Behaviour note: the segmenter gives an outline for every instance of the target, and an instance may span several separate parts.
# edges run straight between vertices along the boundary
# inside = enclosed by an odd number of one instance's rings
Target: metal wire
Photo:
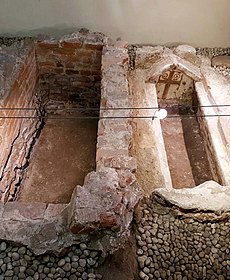
[[[107,116],[81,116],[74,116],[70,117],[60,116],[57,117],[51,116],[7,116],[0,116],[0,119],[40,119],[62,120],[69,119],[67,120],[76,119],[99,119],[97,120],[104,119],[158,119],[157,117],[153,116]],[[216,117],[230,117],[230,114],[215,114],[213,115],[169,115],[165,118],[197,118]]]
[[[230,104],[216,104],[214,105],[196,105],[198,106],[192,105],[170,105],[151,107],[117,107],[113,108],[97,107],[90,107],[84,108],[80,107],[66,108],[59,108],[51,109],[47,108],[46,111],[61,111],[59,110],[66,111],[102,111],[107,110],[105,111],[122,110],[148,110],[163,108],[165,109],[170,108],[187,108],[185,109],[192,108],[209,108],[226,107],[230,107]],[[4,110],[8,111],[12,110],[25,111],[30,111],[35,110],[38,108],[27,107],[23,108],[17,107],[7,107],[9,108],[4,107],[0,107],[0,111],[4,111]]]
[[[98,112],[103,111],[108,111],[131,110],[158,110],[161,108],[167,109],[174,108],[183,108],[187,109],[196,108],[207,108],[230,107],[230,104],[217,104],[213,105],[200,105],[196,106],[184,105],[171,105],[167,106],[149,107],[126,107],[104,108],[92,107],[84,108],[80,107],[68,108],[58,108],[52,109],[46,108],[45,111],[47,114],[50,110],[52,112],[56,112],[60,111],[65,112],[94,111]],[[95,116],[46,116],[48,115],[40,116],[0,116],[1,119],[51,119],[56,120],[63,119],[154,119],[158,117],[152,116]],[[187,118],[198,117],[202,118],[207,117],[229,117],[230,114],[218,114],[198,115],[194,114],[182,115],[184,114],[178,115],[172,115],[168,114],[167,118]],[[5,111],[21,111],[25,112],[33,111],[37,111],[37,108],[28,107],[24,108],[18,107],[5,108],[0,108],[0,112]]]

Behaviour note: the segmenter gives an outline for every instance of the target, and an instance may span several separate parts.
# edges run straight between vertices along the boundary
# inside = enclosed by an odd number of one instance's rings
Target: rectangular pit
[[[221,130],[221,124],[218,117],[214,118],[208,117],[209,114],[214,115],[218,115],[218,109],[207,107],[209,105],[215,104],[212,93],[205,88],[206,81],[202,79],[198,68],[186,61],[166,52],[165,57],[161,48],[144,47],[137,50],[136,69],[130,73],[129,80],[130,90],[134,108],[133,113],[134,118],[133,123],[133,134],[132,155],[137,158],[138,162],[137,177],[144,190],[146,195],[150,194],[155,188],[189,188],[194,187],[208,180],[213,180],[222,185],[228,185],[228,175],[226,162],[228,158],[224,145],[226,141]],[[160,120],[154,117],[158,109],[166,107],[168,115],[165,120]],[[151,58],[152,64],[148,64]],[[160,60],[161,55],[165,58]],[[147,65],[143,64],[146,59]],[[224,158],[221,162],[220,157]]]
[[[174,109],[173,110],[167,109],[169,117],[161,121],[161,125],[164,141],[172,182],[173,188],[188,188],[196,186],[208,180],[214,180],[206,151],[204,139],[195,113],[193,113],[189,110],[183,110],[183,113],[178,112],[178,110]],[[171,113],[174,117],[170,118]]]
[[[15,116],[15,119],[1,119],[1,123],[5,122],[3,133],[10,136],[4,138],[3,149],[6,155],[1,154],[3,177],[1,183],[2,196],[1,200],[5,202],[18,200],[24,202],[69,203],[73,189],[78,185],[82,185],[86,174],[96,169],[96,148],[98,119],[100,107],[101,72],[101,61],[103,42],[103,35],[78,33],[60,40],[46,40],[35,42],[31,41],[30,45],[31,51],[25,52],[22,63],[26,69],[19,68],[15,81],[4,94],[4,102],[1,107],[14,107],[25,108],[19,112],[14,111],[6,116]],[[19,164],[12,162],[20,155],[22,164],[18,167],[20,173],[17,177],[12,167]],[[28,122],[34,128],[33,134],[29,131]],[[21,139],[25,135],[26,140],[23,145]],[[15,84],[20,86],[17,93]],[[10,142],[12,151],[6,149],[8,144],[10,150]],[[22,90],[25,83],[26,91]],[[31,111],[27,108],[37,108]],[[27,147],[27,152],[21,153]],[[19,134],[16,130],[20,127]],[[25,126],[24,131],[21,123]],[[29,96],[24,94],[28,92]],[[24,120],[26,116],[30,117]],[[17,118],[19,115],[22,119]]]

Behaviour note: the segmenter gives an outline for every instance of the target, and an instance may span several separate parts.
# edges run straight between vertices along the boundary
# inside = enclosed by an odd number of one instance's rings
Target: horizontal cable
[[[0,119],[52,119],[56,120],[61,119],[158,119],[157,117],[153,116],[128,116],[130,117],[124,116],[109,116],[105,117],[95,116],[83,116],[63,117],[60,116],[56,117],[35,116],[34,117],[30,116],[0,116]],[[212,117],[230,117],[230,114],[215,114],[213,115],[169,115],[165,118],[199,118]]]
[[[192,105],[177,105],[159,106],[161,105],[154,107],[117,107],[113,108],[95,107],[82,108],[78,107],[68,108],[54,108],[56,109],[47,108],[44,110],[49,111],[89,111],[93,110],[97,111],[124,110],[149,110],[163,108],[161,109],[174,108],[209,108],[226,107],[230,107],[230,104],[216,104],[214,105],[196,105],[198,106]],[[8,111],[12,110],[25,111],[30,111],[37,110],[37,108],[33,108],[27,107],[29,108],[12,107],[10,108],[0,107],[0,111],[4,111],[4,110]]]

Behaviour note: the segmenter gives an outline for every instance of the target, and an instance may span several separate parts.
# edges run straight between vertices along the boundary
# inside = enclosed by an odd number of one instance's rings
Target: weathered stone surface
[[[62,251],[64,247],[69,246],[74,243],[74,239],[71,233],[69,233],[67,225],[67,211],[64,210],[60,213],[56,208],[66,208],[68,205],[62,205],[62,207],[56,207],[55,212],[52,204],[45,216],[46,205],[42,203],[29,204],[12,202],[13,203],[7,203],[4,208],[2,217],[0,220],[1,224],[0,239],[3,239],[26,245],[37,254],[40,254],[50,250],[58,252]]]
[[[153,63],[155,63],[159,61],[162,57],[163,51],[164,53],[164,48],[161,46],[152,47],[150,46],[143,46],[145,47],[137,48],[136,52],[135,63],[135,68],[146,69],[151,68]]]
[[[172,53],[169,55],[164,53],[161,60],[160,60],[153,64],[151,68],[147,70],[145,70],[146,72],[146,80],[152,79],[151,80],[157,79],[164,71],[165,71],[169,70],[174,67],[176,67],[187,75],[197,81],[201,80],[201,73],[199,67],[192,63],[190,61],[177,56]],[[167,50],[166,48],[165,53]]]
[[[161,188],[156,190],[155,193],[163,198],[170,203],[179,207],[183,209],[190,209],[204,211],[230,211],[230,190],[229,186],[222,186],[217,183],[213,181],[208,181],[194,188],[174,189],[169,190]]]
[[[8,220],[22,221],[39,220],[43,219],[46,207],[46,203],[35,203],[31,204],[27,203],[14,202],[13,204],[9,202],[5,205],[3,213],[3,219]]]
[[[174,49],[174,54],[175,54],[183,59],[187,60],[192,63],[198,65],[200,65],[201,61],[199,57],[196,54],[196,49],[194,47],[187,45],[180,45],[175,48]]]
[[[223,66],[230,67],[230,56],[226,55],[222,55],[220,56],[216,56],[212,58],[212,66]]]
[[[137,163],[136,159],[132,157],[126,156],[122,155],[124,156],[118,156],[110,157],[106,158],[105,162],[104,163],[105,167],[109,167],[117,169],[121,169],[125,170],[127,169],[131,171],[131,172],[135,172],[137,168]]]
[[[132,213],[141,196],[141,194],[135,182],[130,186],[127,182],[126,187],[119,185],[119,176],[115,169],[109,168],[102,168],[96,172],[92,172],[87,175],[83,187],[77,186],[73,194],[71,201],[69,219],[70,230],[75,233],[95,231],[99,229],[111,229],[115,231],[122,231],[128,227],[133,216],[128,214]]]
[[[44,218],[45,220],[49,220],[55,218],[56,218],[60,215],[61,215],[63,211],[67,208],[67,205],[65,204],[48,204],[48,205],[45,211]]]

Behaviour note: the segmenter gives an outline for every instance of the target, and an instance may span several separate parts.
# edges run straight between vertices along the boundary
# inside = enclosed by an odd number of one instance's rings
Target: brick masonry
[[[0,112],[2,119],[0,116],[0,147],[1,151],[0,158],[0,193],[1,201],[5,202],[9,200],[15,200],[16,197],[17,187],[22,177],[24,168],[27,164],[27,159],[33,141],[36,136],[36,133],[39,126],[39,119],[26,119],[23,117],[36,117],[37,115],[36,110],[12,110],[11,108],[36,108],[34,93],[37,80],[37,70],[35,58],[35,50],[34,43],[30,41],[26,41],[22,43],[14,45],[1,51],[0,55],[2,59],[1,62],[2,78],[0,86],[1,90],[1,107],[5,109]],[[22,117],[21,119],[15,117]]]
[[[2,100],[9,100],[1,106],[24,107],[33,107],[39,101],[49,113],[55,113],[55,108],[62,109],[75,107],[88,108],[93,107],[100,108],[100,116],[96,159],[97,163],[96,171],[87,175],[83,186],[77,186],[73,194],[69,205],[60,205],[30,204],[11,202],[12,192],[18,191],[15,187],[5,188],[2,180],[1,185],[4,194],[2,201],[7,202],[5,205],[1,204],[1,213],[2,229],[0,238],[17,242],[28,245],[34,252],[41,253],[47,250],[61,251],[63,247],[71,245],[81,239],[82,234],[100,232],[99,238],[101,242],[100,249],[104,254],[116,250],[129,234],[130,226],[133,216],[133,212],[141,197],[141,192],[135,178],[136,160],[128,155],[132,137],[132,130],[128,119],[115,119],[118,115],[130,116],[130,110],[115,111],[109,109],[116,107],[130,107],[129,93],[127,77],[128,63],[128,55],[126,44],[113,42],[100,33],[90,33],[84,31],[63,37],[59,40],[47,39],[31,43],[23,58],[21,66],[17,68],[18,74],[12,78],[9,70],[8,74],[12,81],[8,86],[8,91],[1,92]],[[27,128],[36,128],[37,124],[33,119],[28,126],[28,121],[18,119],[3,125],[4,129],[10,130],[12,124],[21,128],[17,134],[13,129],[11,138],[5,138],[6,144],[15,149],[15,157],[21,155],[20,161],[24,160],[29,154],[22,153],[28,141],[21,141],[25,130],[23,125],[27,123]],[[8,161],[10,175],[6,178],[12,178],[15,171],[13,161]],[[33,134],[25,134],[26,138],[31,145]],[[18,58],[16,52],[13,53],[14,61]],[[113,119],[104,119],[104,117],[116,117]],[[84,114],[93,113],[86,110]],[[17,139],[21,146],[16,145]],[[20,104],[17,100],[22,100]],[[1,135],[5,135],[4,131]]]
[[[102,50],[105,38],[105,36],[98,33],[92,34],[81,32],[83,33],[74,34],[64,37],[60,40],[46,40],[38,42],[36,46],[36,56],[39,74],[39,84],[42,89],[48,93],[49,97],[49,101],[47,105],[47,109],[51,109],[57,105],[61,108],[70,107],[76,107],[87,108],[94,107],[99,108],[100,104],[101,80],[101,66]]]

